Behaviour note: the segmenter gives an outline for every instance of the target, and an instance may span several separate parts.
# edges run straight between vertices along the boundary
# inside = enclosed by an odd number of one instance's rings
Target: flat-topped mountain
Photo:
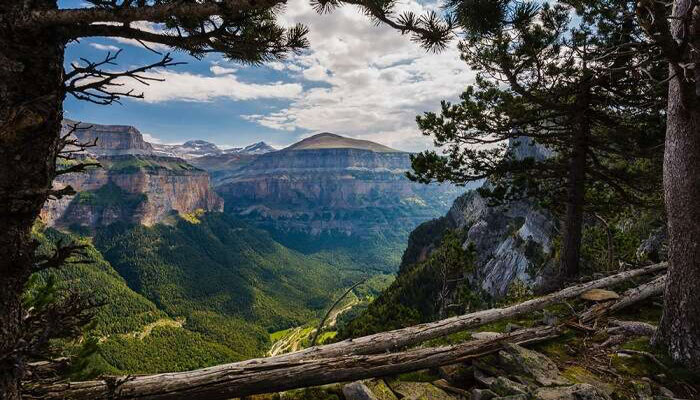
[[[350,138],[331,133],[324,132],[304,139],[284,149],[284,151],[297,150],[333,149],[354,149],[367,150],[377,152],[387,152],[392,153],[400,151],[381,144],[369,141]]]
[[[450,185],[425,185],[410,181],[405,174],[411,167],[410,153],[398,151],[377,143],[362,141],[331,134],[321,134],[303,140],[284,149],[259,156],[216,180],[216,192],[224,198],[227,211],[243,217],[259,226],[269,230],[284,244],[303,251],[312,251],[319,242],[330,246],[335,243],[384,243],[385,247],[378,253],[394,260],[368,260],[367,264],[378,269],[392,270],[396,267],[408,233],[420,223],[445,213],[462,190]],[[371,253],[367,244],[365,254]]]
[[[67,133],[74,127],[78,128],[73,130],[73,134],[80,142],[87,143],[93,143],[94,141],[95,146],[89,148],[87,152],[94,155],[103,156],[121,155],[128,154],[149,155],[154,154],[154,149],[152,145],[144,140],[143,136],[139,130],[132,126],[122,125],[104,125],[89,123],[80,123],[67,119],[63,121],[63,134]]]

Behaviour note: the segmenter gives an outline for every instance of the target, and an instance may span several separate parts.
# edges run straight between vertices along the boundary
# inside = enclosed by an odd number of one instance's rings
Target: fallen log
[[[504,341],[520,343],[556,336],[556,327],[520,330],[508,335],[445,347],[417,349],[391,354],[379,354],[503,319],[544,308],[550,305],[579,295],[593,288],[610,286],[632,278],[664,269],[667,265],[663,263],[617,274],[594,281],[573,286],[551,294],[508,307],[486,310],[433,322],[318,347],[280,356],[250,360],[191,371],[143,376],[118,377],[92,381],[58,384],[28,388],[31,393],[47,399],[135,399],[139,398],[168,399],[197,398],[222,399],[259,393],[266,393],[329,383],[405,372],[454,363],[467,358],[497,350]],[[633,304],[623,296],[616,304]],[[634,298],[641,298],[640,293],[633,293]]]
[[[637,303],[653,296],[663,294],[665,286],[666,275],[662,275],[649,282],[634,288],[627,290],[619,299],[612,302],[600,303],[590,308],[580,315],[579,320],[582,323],[589,323],[607,314],[614,313],[631,305]]]
[[[550,326],[520,330],[495,338],[471,341],[445,347],[418,348],[396,353],[364,355],[345,355],[332,358],[319,358],[289,362],[275,357],[261,359],[243,366],[239,364],[230,364],[186,372],[127,377],[119,379],[72,383],[56,384],[43,388],[28,388],[34,396],[44,399],[100,400],[105,399],[195,399],[204,398],[213,400],[282,391],[297,388],[397,374],[459,362],[500,350],[505,342],[524,344],[545,340],[558,336],[557,328]]]

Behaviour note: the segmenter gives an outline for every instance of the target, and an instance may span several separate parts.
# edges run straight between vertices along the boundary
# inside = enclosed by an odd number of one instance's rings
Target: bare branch
[[[83,64],[72,64],[73,70],[66,74],[65,81],[65,91],[80,100],[84,100],[102,105],[107,105],[115,103],[120,103],[120,99],[124,97],[137,98],[143,98],[143,93],[136,92],[132,89],[120,90],[124,86],[123,79],[131,79],[146,86],[150,82],[163,80],[145,74],[150,70],[175,66],[184,64],[184,62],[175,62],[169,53],[163,56],[161,60],[151,64],[127,70],[114,72],[105,67],[116,66],[116,60],[120,54],[121,50],[114,53],[108,52],[105,58],[98,62],[93,62],[86,59],[82,59]]]

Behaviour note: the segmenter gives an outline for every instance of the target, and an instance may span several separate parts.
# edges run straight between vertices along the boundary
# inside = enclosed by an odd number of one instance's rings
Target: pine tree
[[[560,271],[565,279],[578,274],[584,213],[594,214],[630,205],[648,206],[659,188],[658,158],[662,150],[664,118],[664,87],[644,77],[662,75],[664,67],[634,17],[635,1],[570,1],[548,2],[454,0],[450,5],[456,9],[457,21],[468,33],[460,45],[462,56],[478,73],[476,83],[464,92],[458,105],[443,101],[440,114],[428,112],[417,118],[419,127],[443,152],[427,151],[414,157],[411,178],[422,182],[451,181],[460,184],[488,178],[490,184],[480,191],[494,202],[524,198],[532,199],[560,215],[563,223]],[[551,151],[551,157],[540,159],[519,156],[528,140]],[[508,148],[508,142],[521,143]]]
[[[700,11],[697,1],[687,0],[663,1],[642,0],[638,4],[637,13],[639,21],[651,40],[657,44],[667,63],[668,100],[663,177],[664,194],[669,236],[669,268],[664,300],[663,316],[654,341],[667,349],[673,360],[695,369],[700,369],[700,270],[700,184],[700,69],[696,66],[700,65]]]
[[[150,49],[147,43],[157,43],[200,57],[209,53],[220,53],[230,60],[256,64],[302,50],[307,46],[305,27],[300,25],[286,28],[279,25],[276,18],[285,0],[86,0],[90,8],[58,9],[57,0],[3,0],[0,4],[0,381],[0,391],[7,399],[19,399],[20,381],[25,370],[27,356],[34,353],[33,340],[27,340],[28,320],[42,320],[42,316],[30,317],[21,300],[21,294],[32,272],[60,264],[52,261],[66,260],[70,246],[56,252],[56,259],[47,263],[37,259],[30,233],[33,224],[46,200],[73,194],[71,187],[58,190],[52,188],[52,182],[57,175],[83,170],[87,165],[79,164],[57,171],[57,158],[71,156],[64,149],[72,144],[69,137],[60,136],[63,99],[68,95],[98,104],[113,104],[126,97],[141,97],[140,93],[122,89],[122,81],[130,79],[143,83],[155,78],[145,72],[171,67],[179,64],[168,54],[162,55],[152,63],[115,72],[118,54],[109,53],[104,59],[73,64],[69,71],[64,71],[64,51],[69,42],[92,37],[113,37],[137,40]],[[389,0],[322,0],[316,3],[320,11],[347,4],[356,5],[371,18],[408,34],[427,47],[441,47],[451,34],[451,20],[441,20],[434,12],[420,17],[410,13],[395,15],[391,13],[394,3]],[[163,27],[162,31],[142,30],[136,21],[146,21]]]

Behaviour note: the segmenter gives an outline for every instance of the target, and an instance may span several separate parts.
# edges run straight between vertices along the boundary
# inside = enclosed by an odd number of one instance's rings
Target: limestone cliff
[[[423,185],[412,182],[404,176],[410,165],[409,154],[370,142],[360,141],[329,134],[321,134],[304,140],[286,149],[261,155],[217,184],[217,191],[226,201],[228,210],[276,228],[318,234],[329,232],[361,235],[379,231],[411,229],[421,222],[435,217],[446,210],[459,191],[456,187],[445,185]]]
[[[63,132],[66,133],[70,130],[73,130],[73,135],[83,143],[95,143],[95,146],[90,148],[88,152],[93,155],[106,156],[132,154],[150,155],[154,154],[154,149],[152,145],[144,140],[142,134],[134,126],[116,125],[104,125],[89,123],[80,123],[70,120],[64,120],[63,125]],[[76,126],[78,129],[71,129]]]
[[[512,285],[517,283],[534,290],[545,283],[545,277],[552,266],[552,249],[558,223],[551,214],[527,201],[515,201],[499,206],[490,206],[487,200],[476,191],[471,191],[456,199],[446,216],[438,222],[432,222],[418,228],[417,233],[431,229],[435,232],[416,236],[409,246],[404,257],[402,268],[421,260],[429,253],[437,240],[448,228],[463,230],[466,236],[464,243],[464,249],[471,243],[475,247],[477,259],[475,271],[469,278],[472,285],[497,298],[505,296]],[[547,149],[534,145],[525,137],[511,143],[515,157],[524,158],[530,157],[538,159],[551,155]],[[437,225],[441,229],[433,229]]]
[[[149,225],[164,221],[174,213],[191,213],[197,210],[223,211],[223,201],[212,189],[209,174],[179,158],[158,156],[154,153],[152,145],[144,140],[140,132],[135,127],[114,125],[103,125],[84,123],[73,133],[81,142],[92,142],[97,139],[96,146],[88,148],[81,157],[95,159],[102,164],[102,168],[95,168],[83,173],[74,173],[59,177],[53,184],[56,189],[70,185],[76,191],[77,195],[47,202],[41,214],[42,221],[51,226],[79,226],[95,228],[117,222],[137,223]],[[64,121],[64,132],[76,123],[70,121]]]

